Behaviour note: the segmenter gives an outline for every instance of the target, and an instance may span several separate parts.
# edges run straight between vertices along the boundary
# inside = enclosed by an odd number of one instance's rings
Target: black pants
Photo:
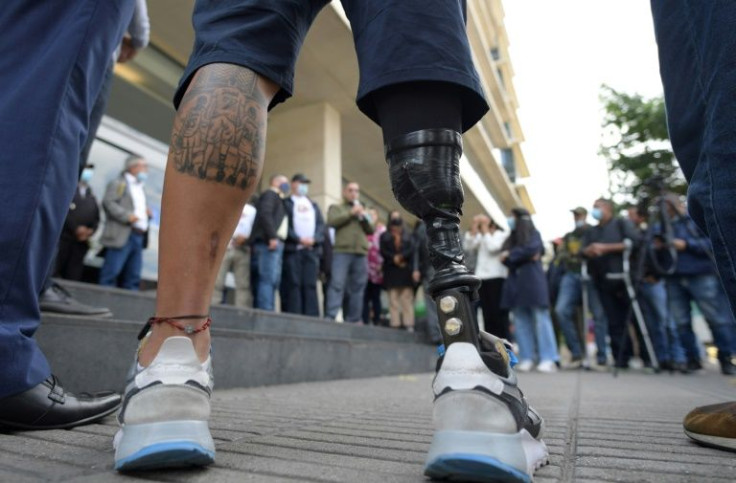
[[[70,239],[63,238],[59,240],[56,262],[56,267],[55,276],[70,280],[81,281],[83,273],[83,260],[89,248],[87,242],[81,242]]]
[[[627,367],[629,360],[633,353],[631,341],[628,332],[628,320],[631,315],[630,307],[631,303],[626,292],[625,288],[622,283],[621,288],[598,287],[601,302],[608,321],[608,329],[611,349],[615,360],[616,367]]]
[[[381,301],[381,294],[382,286],[372,283],[369,279],[364,294],[363,315],[362,319],[365,324],[369,324],[380,325],[381,321],[382,306]],[[371,308],[373,313],[372,312],[373,317],[371,319]]]
[[[509,311],[501,308],[501,299],[505,278],[494,278],[492,279],[484,279],[479,289],[479,294],[480,304],[483,315],[485,330],[496,336],[507,339],[510,337],[509,323]]]
[[[316,287],[319,270],[319,258],[314,250],[305,249],[284,253],[282,279],[282,308],[284,312],[320,317]]]

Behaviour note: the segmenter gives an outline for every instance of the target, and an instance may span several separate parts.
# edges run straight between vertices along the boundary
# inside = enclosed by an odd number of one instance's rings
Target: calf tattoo
[[[228,64],[213,64],[202,68],[193,81],[181,103],[172,134],[171,153],[175,169],[181,173],[247,190],[254,184],[264,156],[266,116],[268,102],[257,86],[257,75],[248,69]]]

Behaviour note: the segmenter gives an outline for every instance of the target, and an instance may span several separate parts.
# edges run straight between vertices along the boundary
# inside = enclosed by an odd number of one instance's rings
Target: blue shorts
[[[459,86],[463,99],[463,132],[473,126],[488,110],[478,75],[474,68],[465,27],[465,0],[341,0],[351,24],[360,70],[360,80],[357,98],[358,108],[374,121],[378,122],[371,94],[381,88],[395,84],[418,81],[441,81]],[[274,98],[270,108],[292,96],[294,71],[298,54],[308,30],[318,13],[330,1],[322,0],[197,0],[194,11],[193,20],[196,35],[194,48],[173,101],[177,108],[193,76],[200,67],[213,63],[228,63],[244,66],[275,82],[281,88]]]

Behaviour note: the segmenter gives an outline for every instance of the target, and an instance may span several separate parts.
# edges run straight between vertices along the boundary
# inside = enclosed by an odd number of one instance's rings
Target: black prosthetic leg
[[[460,133],[449,129],[424,129],[394,138],[385,147],[393,193],[403,207],[426,223],[429,254],[435,273],[429,285],[430,294],[437,303],[439,320],[445,345],[449,345],[455,342],[467,342],[479,347],[478,327],[472,304],[481,281],[467,270],[464,264],[464,258],[459,229],[461,210],[464,199],[459,170],[459,160],[462,153],[462,139]]]

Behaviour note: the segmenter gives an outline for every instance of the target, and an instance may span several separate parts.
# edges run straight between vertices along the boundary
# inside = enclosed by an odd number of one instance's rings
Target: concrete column
[[[319,206],[325,215],[328,206],[341,200],[342,182],[341,134],[341,121],[339,112],[327,103],[317,103],[285,110],[288,105],[280,107],[278,112],[269,116],[268,134],[265,161],[261,186],[265,187],[271,174],[281,173],[290,178],[297,172],[304,173],[312,182],[310,186],[310,196]]]

